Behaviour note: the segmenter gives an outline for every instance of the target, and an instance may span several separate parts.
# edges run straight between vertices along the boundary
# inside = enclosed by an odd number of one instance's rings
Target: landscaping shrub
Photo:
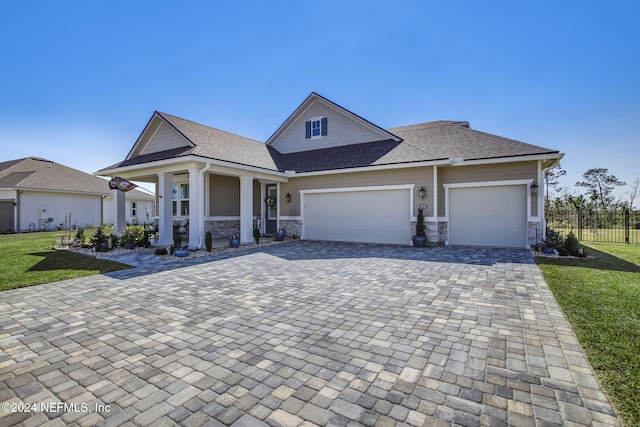
[[[573,232],[570,232],[565,239],[563,247],[569,255],[576,256],[578,255],[579,244],[578,240]]]
[[[91,240],[91,241],[95,246],[95,251],[99,253],[102,249],[103,245],[107,243],[108,241],[108,237],[104,232],[104,228],[103,226],[99,226],[96,230],[96,231]]]
[[[158,256],[167,255],[167,249],[163,247],[159,247],[154,250],[154,255]]]
[[[75,238],[75,240],[79,242],[81,245],[84,241],[85,237],[84,231],[86,230],[82,227],[78,227],[76,231]]]
[[[426,227],[424,217],[423,209],[418,209],[418,212],[416,224],[416,236],[426,236]]]
[[[551,229],[547,229],[547,238],[543,242],[546,248],[558,249],[563,248],[564,244],[564,240],[562,236],[559,232],[554,231]]]
[[[205,245],[207,252],[211,252],[212,248],[212,235],[211,231],[207,231],[205,235]]]
[[[175,230],[173,234],[173,245],[174,249],[180,249],[182,246],[182,237],[179,231]]]

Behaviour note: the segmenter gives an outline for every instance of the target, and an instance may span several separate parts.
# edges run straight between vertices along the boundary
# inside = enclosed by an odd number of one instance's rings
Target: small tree
[[[416,226],[416,236],[426,236],[426,229],[424,217],[423,209],[418,209],[418,212]]]
[[[102,250],[102,246],[108,242],[108,236],[104,233],[104,229],[102,225],[96,229],[96,231],[91,239],[91,241],[95,246],[95,252],[99,252]]]
[[[205,235],[205,245],[207,252],[211,252],[212,248],[212,235],[211,231],[207,231]]]
[[[549,196],[549,190],[553,189],[557,191],[560,183],[559,178],[566,175],[568,173],[559,165],[558,165],[548,170],[545,176],[545,200],[548,200]]]
[[[172,246],[170,251],[173,256],[174,251],[182,248],[182,237],[179,231],[175,230],[173,233],[173,246]]]
[[[640,197],[640,178],[636,178],[632,184],[630,185],[631,189],[632,190],[628,192],[629,200],[629,210],[633,212],[633,208],[635,200]]]
[[[620,180],[615,176],[608,173],[608,169],[604,168],[591,168],[583,174],[584,181],[576,182],[576,186],[585,187],[587,188],[587,193],[595,203],[599,202],[603,209],[605,210],[614,203],[613,191],[616,186],[623,186],[627,184]]]

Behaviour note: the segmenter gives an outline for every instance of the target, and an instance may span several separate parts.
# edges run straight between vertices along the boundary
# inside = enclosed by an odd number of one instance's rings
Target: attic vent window
[[[317,118],[313,118],[305,123],[306,131],[306,139],[313,139],[320,138],[324,136],[328,135],[328,121],[326,117],[319,117]]]

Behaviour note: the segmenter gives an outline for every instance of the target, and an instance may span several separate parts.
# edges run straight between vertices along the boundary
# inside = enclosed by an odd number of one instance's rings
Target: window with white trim
[[[315,117],[317,118],[312,118],[308,121],[305,122],[305,135],[306,139],[314,139],[323,137],[328,135],[328,121],[327,117]]]
[[[173,184],[172,198],[173,212],[173,216],[189,216],[189,183],[179,183],[177,184]]]
[[[136,217],[137,215],[137,202],[133,201],[131,203],[131,217]]]

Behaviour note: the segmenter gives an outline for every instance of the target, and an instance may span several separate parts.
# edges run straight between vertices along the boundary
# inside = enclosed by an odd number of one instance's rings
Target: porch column
[[[437,237],[435,241],[438,242],[440,241],[439,227],[438,214],[438,166],[433,166],[433,207],[435,226],[436,237]]]
[[[189,234],[188,236],[189,240],[189,248],[193,250],[197,249],[199,244],[199,236],[200,224],[203,219],[200,215],[199,202],[201,195],[200,189],[199,168],[188,169],[189,179],[189,228],[188,226]]]
[[[240,176],[240,239],[241,243],[251,243],[253,239],[253,177],[249,176]]]
[[[159,238],[157,242],[157,246],[169,246],[173,244],[173,222],[172,199],[173,173],[158,173],[158,185],[157,189],[158,199],[159,231]]]
[[[125,192],[117,189],[113,189],[112,192],[113,198],[113,202],[115,205],[114,231],[113,230],[114,234],[118,235],[125,230],[126,224],[126,201]]]

